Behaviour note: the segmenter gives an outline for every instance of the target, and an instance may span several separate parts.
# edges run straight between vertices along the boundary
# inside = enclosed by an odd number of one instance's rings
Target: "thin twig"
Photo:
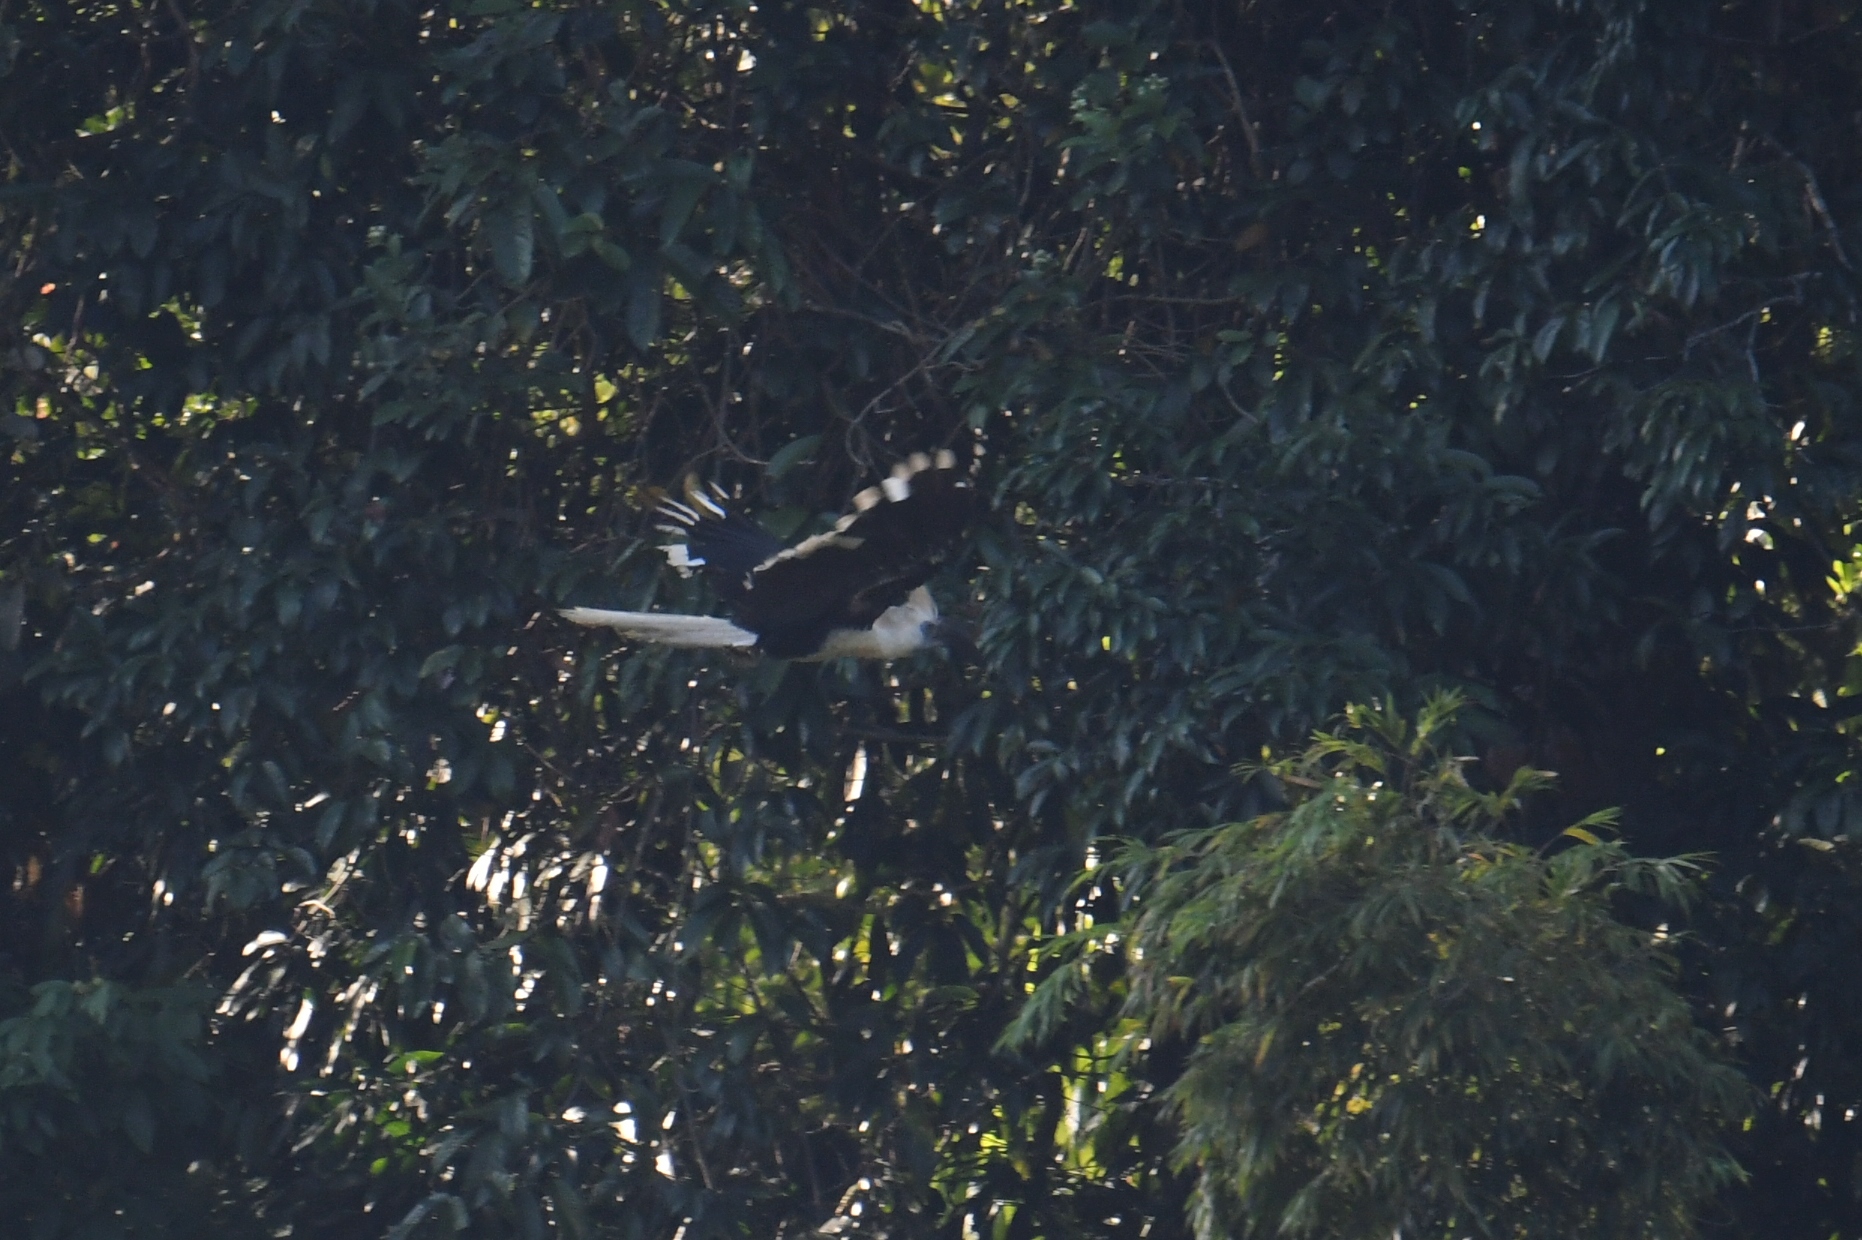
[[[1764,140],[1798,171],[1804,182],[1806,199],[1815,215],[1821,220],[1828,235],[1829,243],[1839,262],[1846,269],[1853,269],[1842,244],[1838,227],[1822,194],[1815,174],[1808,164],[1787,148],[1772,135],[1766,134]]]
[[[861,740],[870,740],[882,743],[935,744],[942,744],[946,738],[944,734],[915,732],[901,729],[873,728],[848,729],[844,735]]]
[[[1217,39],[1210,39],[1210,46],[1219,61],[1231,90],[1232,100],[1250,152],[1250,169],[1257,178],[1264,177],[1262,152],[1257,134],[1246,109],[1237,79]]]
[[[719,443],[726,453],[743,463],[761,467],[767,463],[745,453],[731,437],[726,425],[726,410],[731,401],[730,385],[733,350],[727,346],[720,369],[718,394],[711,410],[714,432]],[[727,343],[734,343],[734,332]]]
[[[1802,305],[1804,298],[1801,282],[1813,273],[1799,273],[1790,278],[1796,287],[1790,295],[1769,299],[1727,322],[1692,333],[1687,339],[1683,348],[1684,359],[1696,347],[1714,336],[1745,326],[1750,325],[1750,331],[1754,332],[1767,313],[1778,306]]]
[[[191,93],[198,81],[200,69],[199,49],[192,30],[177,0],[165,0],[166,7],[176,22],[187,51],[188,67],[185,86]]]
[[[801,307],[809,312],[861,322],[920,345],[928,343],[923,337],[898,320],[884,320],[861,312],[825,305],[811,301],[804,301]]]

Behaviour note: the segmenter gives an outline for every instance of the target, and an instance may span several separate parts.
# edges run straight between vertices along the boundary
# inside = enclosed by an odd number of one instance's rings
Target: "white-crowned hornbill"
[[[753,647],[771,657],[817,661],[842,657],[889,659],[903,657],[938,641],[939,612],[925,584],[942,556],[960,536],[974,508],[974,488],[950,451],[941,451],[934,457],[915,453],[879,485],[854,496],[854,509],[830,530],[789,546],[725,505],[725,493],[687,482],[685,503],[667,499],[658,509],[667,522],[659,528],[684,538],[663,548],[671,564],[687,575],[698,569],[713,577],[730,611],[730,618],[575,607],[561,612],[572,623],[608,627],[641,640],[682,647]]]

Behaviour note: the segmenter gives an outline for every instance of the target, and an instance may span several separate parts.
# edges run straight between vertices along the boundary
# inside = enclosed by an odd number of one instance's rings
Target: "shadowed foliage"
[[[1467,782],[1468,760],[1442,755],[1436,744],[1463,702],[1437,695],[1412,725],[1386,708],[1348,710],[1348,728],[1263,771],[1293,804],[1291,810],[1173,836],[1119,858],[1132,907],[1122,920],[1054,940],[1046,954],[1059,959],[1009,1032],[1013,1045],[1035,1045],[1091,987],[1095,951],[1122,957],[1130,978],[1114,1062],[1177,1058],[1183,1065],[1161,1098],[1180,1128],[1177,1160],[1198,1175],[1191,1211],[1199,1236],[1690,1235],[1703,1199],[1740,1177],[1726,1151],[1701,1137],[1749,1113],[1748,1091],[1671,988],[1673,935],[1665,922],[1653,932],[1623,924],[1612,907],[1636,895],[1678,912],[1695,887],[1694,860],[1640,861],[1601,837],[1608,811],[1564,830],[1550,855],[1504,839],[1505,822],[1548,777],[1522,766],[1503,789],[1483,793]]]
[[[1862,426],[1856,415],[1858,16],[1843,0],[1683,5],[1527,0],[1478,5],[538,0],[15,0],[0,7],[0,1212],[35,1236],[775,1236],[848,1229],[905,1237],[1182,1237],[1200,1149],[1240,1138],[1193,1107],[1194,1050],[1114,1062],[1128,1020],[1217,1036],[1248,1014],[1216,993],[1193,1019],[1101,952],[1095,988],[1020,1051],[1001,1048],[1056,938],[1113,921],[1126,894],[1093,863],[1113,846],[1315,810],[1236,767],[1303,747],[1350,702],[1390,701],[1401,718],[1445,688],[1469,704],[1435,741],[1490,796],[1523,769],[1557,771],[1553,790],[1468,837],[1519,867],[1597,865],[1574,905],[1679,1046],[1678,1001],[1764,1099],[1744,1132],[1711,1121],[1721,1079],[1704,1049],[1672,1085],[1676,1180],[1660,1226],[1797,1237],[1862,1236],[1855,751]],[[649,509],[691,470],[726,487],[780,539],[816,533],[897,459],[946,447],[979,461],[979,518],[932,590],[978,632],[977,656],[816,667],[632,647],[557,620],[559,605],[716,612],[717,598],[662,571]],[[1519,1105],[1605,1149],[1644,1128],[1525,1076]],[[1702,892],[1686,916],[1611,887],[1671,854],[1706,857]],[[1345,1060],[1288,1052],[1224,1087],[1310,1097]],[[1622,852],[1548,849],[1565,824],[1620,806]],[[1363,1183],[1340,1171],[1302,1216],[1352,1231]],[[1532,877],[1478,912],[1530,939]],[[1353,861],[1360,892],[1400,889],[1395,852]],[[1700,1201],[1708,1163],[1724,1142],[1750,1177]],[[1666,917],[1679,945],[1669,974],[1639,945]],[[1565,1234],[1570,1215],[1522,1211],[1509,1235]]]

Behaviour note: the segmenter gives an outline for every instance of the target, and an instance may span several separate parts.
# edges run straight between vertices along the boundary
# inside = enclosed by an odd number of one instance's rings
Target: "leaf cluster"
[[[1644,860],[1597,836],[1601,817],[1571,828],[1549,853],[1505,841],[1503,821],[1545,776],[1522,767],[1502,789],[1479,792],[1439,743],[1458,702],[1437,697],[1412,724],[1387,709],[1353,709],[1344,732],[1319,735],[1305,751],[1264,768],[1288,792],[1289,810],[1184,835],[1127,855],[1133,906],[1124,929],[1131,974],[1128,1006],[1155,1047],[1183,1047],[1183,1071],[1161,1096],[1181,1128],[1176,1157],[1196,1171],[1199,1235],[1445,1236],[1689,1235],[1702,1201],[1738,1174],[1724,1146],[1702,1136],[1748,1107],[1747,1092],[1672,988],[1676,934],[1622,919],[1624,898],[1641,895],[1678,915],[1698,882],[1693,859]]]

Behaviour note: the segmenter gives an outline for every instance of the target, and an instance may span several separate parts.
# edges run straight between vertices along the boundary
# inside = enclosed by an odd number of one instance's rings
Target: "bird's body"
[[[561,613],[574,623],[607,627],[640,639],[670,646],[755,648],[773,657],[817,661],[845,657],[894,660],[933,644],[939,611],[925,584],[942,554],[960,535],[970,515],[974,492],[949,451],[934,458],[919,454],[900,464],[883,484],[855,496],[855,509],[830,530],[790,547],[745,518],[724,508],[724,494],[688,484],[685,503],[668,500],[659,509],[669,522],[661,528],[685,538],[663,548],[673,566],[686,574],[702,570],[714,579],[731,612],[730,618],[572,608]]]

